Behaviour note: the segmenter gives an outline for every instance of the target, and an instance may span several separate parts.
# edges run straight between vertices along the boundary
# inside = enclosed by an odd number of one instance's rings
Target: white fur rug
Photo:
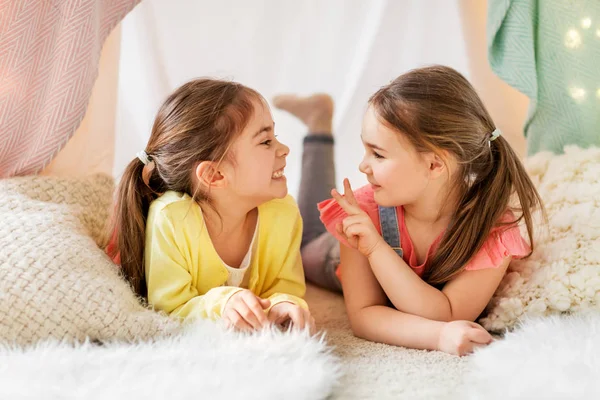
[[[115,343],[100,345],[88,343],[73,347],[65,343],[47,342],[25,350],[0,347],[0,399],[228,399],[323,399],[328,397],[339,380],[340,374],[336,357],[330,353],[324,341],[299,333],[282,333],[278,331],[265,331],[253,336],[225,332],[215,324],[202,321],[188,327],[182,336],[137,344]]]
[[[600,399],[600,313],[562,317],[557,316],[527,320],[520,328],[486,348],[479,351],[471,357],[469,370],[464,379],[465,398],[493,400],[498,399]]]
[[[569,317],[547,317],[542,320],[527,320],[513,332],[472,356],[460,358],[441,353],[413,350],[373,343],[354,337],[350,331],[341,296],[310,286],[307,297],[320,327],[326,329],[328,346],[334,346],[331,353],[324,342],[296,333],[265,332],[255,336],[245,336],[224,332],[210,323],[193,324],[181,336],[135,345],[113,343],[102,346],[86,344],[74,348],[65,344],[47,343],[23,350],[0,347],[0,399],[182,399],[195,398],[224,399],[236,398],[253,399],[445,399],[600,399],[600,386],[597,382],[600,372],[600,314]]]
[[[332,399],[411,399],[436,400],[557,399],[600,399],[600,313],[568,317],[556,316],[526,320],[512,332],[471,356],[465,357],[455,357],[440,352],[413,350],[369,342],[355,337],[351,334],[343,303],[343,297],[309,285],[306,299],[315,311],[315,317],[320,326],[327,330],[327,342],[334,347],[334,353],[340,357],[343,373],[340,384],[334,390]]]

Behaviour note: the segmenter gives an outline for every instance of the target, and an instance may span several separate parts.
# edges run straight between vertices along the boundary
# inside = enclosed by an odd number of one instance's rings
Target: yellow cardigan
[[[219,319],[226,301],[242,288],[224,286],[229,274],[213,245],[203,222],[202,209],[186,194],[169,191],[151,203],[146,226],[145,255],[145,269],[149,303],[157,309],[182,318],[198,318]],[[290,195],[283,199],[272,200],[258,207],[259,222],[256,247],[251,260],[248,288],[259,297],[271,299],[271,306],[284,301],[289,301],[308,309],[303,298],[306,289],[300,251],[302,221],[296,203]]]

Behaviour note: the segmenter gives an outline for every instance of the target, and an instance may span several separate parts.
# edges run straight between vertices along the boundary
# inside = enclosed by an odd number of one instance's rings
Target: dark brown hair
[[[434,255],[429,261],[423,277],[428,283],[438,286],[447,282],[459,273],[473,256],[480,250],[493,228],[503,225],[503,230],[524,220],[533,250],[533,232],[532,211],[537,207],[544,211],[541,199],[518,157],[509,144],[502,136],[490,142],[491,136],[496,127],[473,87],[461,74],[451,68],[443,66],[432,66],[409,71],[375,93],[369,101],[384,124],[406,137],[418,152],[435,152],[442,156],[444,151],[454,156],[458,163],[458,169],[451,186],[458,199],[458,205]],[[506,210],[512,210],[516,216],[514,220],[501,222]],[[517,207],[512,207],[512,200],[518,201]]]
[[[220,161],[224,159],[232,142],[245,127],[255,110],[255,102],[264,100],[259,93],[238,83],[212,79],[199,79],[188,82],[177,89],[165,100],[156,117],[145,151],[151,161],[147,166],[137,157],[128,164],[118,186],[113,218],[109,233],[114,245],[107,248],[109,256],[120,259],[123,273],[139,296],[147,296],[144,261],[145,227],[150,203],[160,195],[169,190],[186,193],[199,203],[204,202],[211,203],[207,193],[198,188],[193,179],[195,166],[202,161]]]

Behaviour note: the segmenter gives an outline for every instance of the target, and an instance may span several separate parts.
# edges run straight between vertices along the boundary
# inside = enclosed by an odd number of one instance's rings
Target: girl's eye
[[[385,158],[379,154],[380,153],[374,152],[373,153],[375,158],[380,159]]]
[[[270,139],[264,141],[260,144],[263,145],[270,146],[272,144],[272,140]]]

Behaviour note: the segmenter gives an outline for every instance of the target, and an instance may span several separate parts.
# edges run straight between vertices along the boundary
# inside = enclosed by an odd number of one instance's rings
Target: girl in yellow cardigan
[[[304,300],[305,284],[300,249],[302,222],[296,203],[288,194],[284,169],[289,148],[277,140],[269,107],[260,93],[237,83],[210,79],[199,79],[184,84],[165,101],[158,113],[146,148],[127,167],[118,187],[109,254],[119,264],[135,291],[157,309],[182,318],[223,319],[227,325],[242,330],[257,330],[271,324],[291,324],[297,328],[314,329],[314,321]]]

